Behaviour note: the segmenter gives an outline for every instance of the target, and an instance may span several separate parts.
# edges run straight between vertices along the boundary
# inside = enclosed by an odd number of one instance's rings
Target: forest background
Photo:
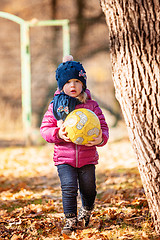
[[[58,1],[54,0],[36,0],[32,1],[22,0],[9,1],[1,0],[0,11],[8,12],[28,21],[58,19],[69,19],[70,23],[70,38],[71,52],[75,60],[81,61],[86,70],[88,79],[87,84],[92,93],[92,97],[99,101],[103,107],[109,110],[115,119],[112,119],[112,126],[116,123],[117,117],[121,116],[119,106],[114,96],[114,88],[112,80],[110,55],[109,54],[109,42],[108,29],[105,21],[105,17],[101,9],[99,2],[94,0],[90,1],[72,0],[66,1],[62,0]],[[32,95],[32,127],[35,128],[39,127],[43,115],[49,103],[52,98],[57,86],[55,78],[55,70],[62,60],[63,53],[62,42],[62,27],[34,27],[30,29],[31,53]],[[0,27],[3,33],[0,36],[1,48],[0,59],[1,63],[0,74],[0,107],[1,111],[0,126],[0,131],[4,137],[3,133],[5,129],[5,139],[12,133],[19,138],[23,135],[20,130],[22,125],[21,116],[21,83],[20,46],[20,36],[19,25],[9,20],[0,18]]]
[[[0,18],[0,25],[1,30],[0,39],[1,46],[0,57],[0,151],[1,158],[0,179],[0,239],[63,239],[68,237],[59,235],[63,216],[59,182],[52,161],[53,146],[44,143],[38,132],[42,117],[56,89],[55,70],[62,59],[62,29],[58,27],[37,27],[31,29],[32,111],[32,143],[38,146],[24,147],[24,137],[22,129],[21,104],[20,39],[19,26],[11,21]],[[30,1],[24,0],[1,0],[0,10],[18,16],[27,21],[58,19],[69,19],[70,23],[71,45],[71,52],[75,60],[81,61],[86,70],[88,78],[87,83],[93,98],[97,100],[102,108],[110,129],[110,140],[107,146],[99,150],[101,160],[97,170],[97,181],[98,193],[91,223],[88,229],[80,229],[69,238],[74,239],[158,239],[154,231],[153,225],[139,174],[135,157],[129,141],[128,136],[119,105],[114,95],[115,93],[112,78],[112,73],[109,49],[109,38],[107,25],[99,1],[93,0],[89,1],[79,0],[34,0]]]

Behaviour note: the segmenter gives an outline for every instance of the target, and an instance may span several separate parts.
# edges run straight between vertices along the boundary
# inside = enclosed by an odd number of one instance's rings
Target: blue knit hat
[[[64,85],[71,79],[77,79],[81,81],[83,85],[83,90],[87,89],[86,88],[86,82],[87,76],[86,78],[86,73],[81,63],[76,61],[68,61],[61,63],[58,67],[56,71],[56,78],[58,85],[59,90],[62,90]]]

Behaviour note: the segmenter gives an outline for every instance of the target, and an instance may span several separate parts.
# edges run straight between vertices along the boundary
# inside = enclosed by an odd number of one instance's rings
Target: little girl
[[[95,148],[103,146],[107,143],[109,135],[108,131],[108,127],[103,114],[97,102],[91,99],[90,91],[86,87],[86,73],[81,63],[79,62],[73,61],[73,57],[69,55],[64,58],[64,62],[59,65],[56,71],[56,78],[58,85],[58,89],[55,93],[53,100],[43,118],[40,129],[42,137],[49,143],[54,143],[54,161],[57,168],[61,184],[63,206],[66,222],[66,223],[61,233],[69,234],[76,229],[78,219],[79,222],[85,221],[85,226],[88,226],[91,213],[92,209],[93,211],[96,194],[95,166],[98,162],[98,154]],[[85,145],[77,145],[71,142],[67,135],[63,122],[68,114],[73,110],[80,108],[84,108],[92,110],[99,118],[101,126],[101,130],[99,136],[92,141]],[[82,206],[80,209],[77,218],[77,204],[78,186],[80,193],[82,202]]]

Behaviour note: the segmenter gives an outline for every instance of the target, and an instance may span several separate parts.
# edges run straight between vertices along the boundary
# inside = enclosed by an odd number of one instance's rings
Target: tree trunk
[[[116,97],[120,103],[122,110],[128,129],[130,139],[137,156],[139,169],[143,185],[154,222],[156,232],[160,235],[160,1],[158,0],[100,0],[102,8],[106,16],[106,20],[109,27],[112,61],[113,77],[116,93]]]

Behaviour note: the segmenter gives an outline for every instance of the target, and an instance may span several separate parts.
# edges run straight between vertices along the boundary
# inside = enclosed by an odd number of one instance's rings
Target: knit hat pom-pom
[[[72,55],[68,55],[63,57],[63,62],[72,61],[73,61],[73,56]]]

